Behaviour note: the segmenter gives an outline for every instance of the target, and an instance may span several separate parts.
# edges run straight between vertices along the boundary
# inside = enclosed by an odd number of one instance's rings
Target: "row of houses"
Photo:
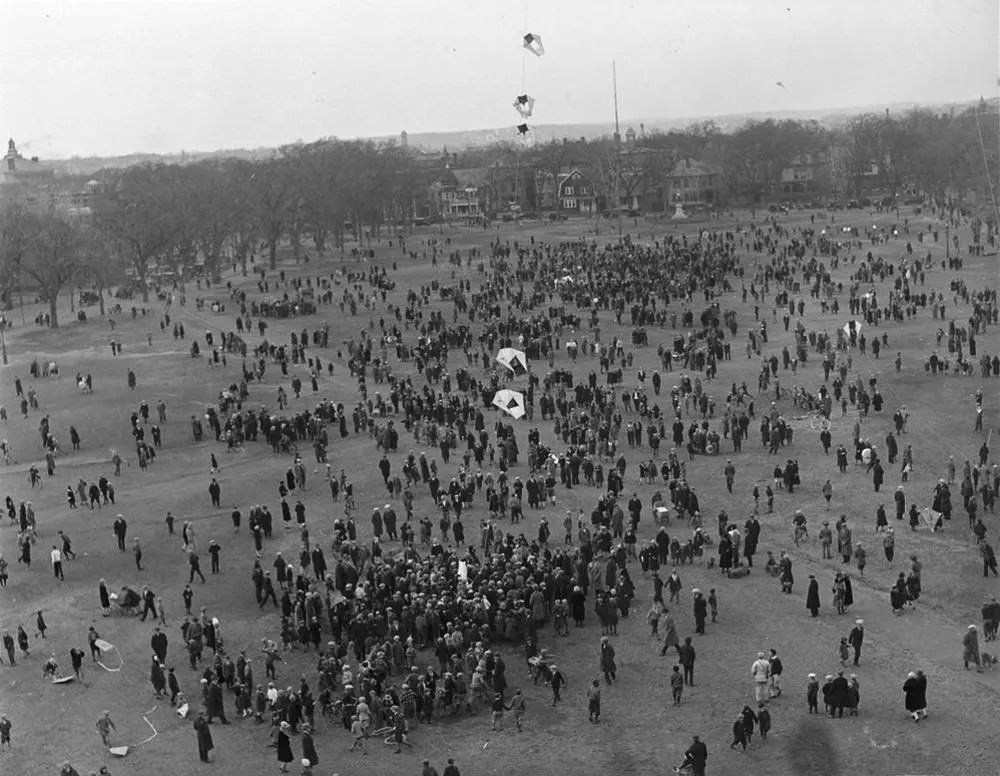
[[[618,193],[614,193],[614,183],[606,179],[602,186],[601,173],[583,165],[564,167],[558,171],[544,170],[515,159],[502,159],[483,167],[459,167],[456,154],[423,154],[425,164],[413,207],[415,217],[448,220],[479,219],[514,210],[559,213],[566,215],[590,215],[615,209],[616,203],[624,210],[650,212],[671,211],[676,204],[688,209],[710,208],[720,205],[726,199],[724,171],[717,166],[697,159],[681,158],[659,172],[643,158],[644,150],[637,149],[622,153],[616,175],[604,171],[604,176],[617,181]],[[828,180],[830,163],[825,153],[805,153],[794,158],[762,195],[770,198],[792,199],[816,195]]]

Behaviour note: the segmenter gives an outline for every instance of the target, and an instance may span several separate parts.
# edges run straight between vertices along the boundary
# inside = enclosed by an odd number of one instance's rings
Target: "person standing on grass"
[[[703,635],[705,634],[705,623],[707,618],[708,608],[706,599],[700,590],[696,588],[693,591],[694,595],[693,602],[693,611],[696,624],[696,633]]]
[[[143,571],[142,564],[142,558],[143,554],[139,538],[135,537],[133,540],[133,553],[135,560],[136,567],[139,572]]]
[[[12,750],[11,735],[12,724],[6,715],[0,715],[0,752],[2,752],[5,745],[8,750]]]
[[[600,654],[600,667],[606,682],[609,686],[617,679],[616,674],[615,651],[607,636],[601,637]]]
[[[595,724],[599,723],[601,711],[601,691],[599,679],[594,679],[590,687],[587,692],[588,700],[589,721]]]
[[[219,556],[222,549],[214,539],[209,542],[208,551],[210,555],[211,563],[211,574],[217,574],[220,572],[220,567]]]
[[[781,660],[777,654],[776,649],[770,648],[769,665],[770,669],[769,680],[769,697],[772,698],[780,697],[782,692],[780,684],[781,676],[783,672],[783,665]]]
[[[82,682],[83,678],[82,664],[85,653],[76,647],[73,647],[70,651],[71,662],[74,672],[74,676]]]
[[[100,718],[99,717],[95,725],[105,747],[110,748],[110,734],[112,730],[117,730],[108,710],[105,710]]]
[[[770,662],[768,661],[764,652],[757,652],[757,658],[753,663],[751,667],[751,675],[754,688],[754,697],[757,702],[761,702],[765,700],[768,695],[768,686],[770,678]]]
[[[678,657],[678,662],[681,666],[683,670],[684,683],[689,686],[694,686],[693,676],[696,653],[692,643],[692,637],[686,637],[683,645],[677,647]]]
[[[208,488],[213,507],[217,508],[221,507],[221,488],[215,477],[213,477]]]
[[[506,707],[504,703],[502,694],[498,693],[494,697],[491,708],[491,730],[496,731],[499,722],[499,729],[503,730],[503,718]]]
[[[670,648],[678,648],[680,643],[675,624],[672,616],[668,610],[663,610],[666,616],[664,624],[664,639],[663,644],[660,650],[660,655],[665,655]]]
[[[191,584],[196,574],[200,579],[203,584],[205,579],[200,567],[200,560],[193,548],[188,551],[189,575],[189,584]]]
[[[731,744],[732,749],[742,746],[743,751],[747,751],[748,741],[745,726],[743,713],[741,711],[734,720],[732,729],[733,735],[733,740]]]
[[[978,630],[976,625],[969,625],[966,633],[963,638],[963,660],[964,668],[968,671],[970,662],[975,664],[977,672],[982,673],[983,671],[981,661],[978,638]]]
[[[553,693],[553,700],[552,705],[555,706],[561,699],[560,692],[562,688],[566,686],[567,681],[564,675],[554,663],[550,668],[550,676],[549,683]]]
[[[674,768],[675,772],[679,773],[683,767],[690,767],[692,776],[706,776],[706,768],[708,756],[708,749],[697,734],[692,737],[692,743],[684,753],[685,757],[683,764]]]
[[[210,762],[212,752],[214,748],[214,744],[210,728],[205,716],[204,711],[199,711],[193,725],[194,730],[196,731],[199,757],[202,762]]]
[[[349,750],[351,752],[360,749],[363,755],[367,755],[365,740],[367,736],[364,726],[358,716],[354,715],[351,719],[351,725],[350,730],[354,738],[354,740]]]
[[[672,693],[673,705],[677,706],[681,704],[684,682],[679,665],[675,665],[670,676],[670,684]]]
[[[513,711],[514,715],[515,724],[518,732],[522,732],[523,719],[526,709],[526,703],[524,698],[520,689],[516,689],[514,693],[511,703],[507,706],[507,710]]]
[[[854,626],[849,634],[848,642],[853,649],[853,665],[858,666],[862,647],[864,639],[864,621],[861,619],[857,619]]]
[[[429,759],[424,759],[422,762],[422,768],[420,776],[439,776],[438,771],[430,763]]]
[[[809,575],[809,583],[807,591],[806,603],[806,607],[810,612],[812,617],[817,617],[820,609],[819,589],[819,585],[814,575]]]
[[[292,762],[294,758],[292,752],[289,734],[291,728],[288,722],[281,721],[278,729],[276,743],[276,753],[277,759],[280,764],[280,772],[287,772],[288,763]]]
[[[51,564],[55,578],[64,581],[64,577],[62,559],[62,554],[55,544],[52,547],[50,554]]]
[[[765,703],[761,702],[758,706],[757,716],[759,729],[762,741],[767,739],[767,735],[771,728],[771,718],[770,713],[766,707]]]

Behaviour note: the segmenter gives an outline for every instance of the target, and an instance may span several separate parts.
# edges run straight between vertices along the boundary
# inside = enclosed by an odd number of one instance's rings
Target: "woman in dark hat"
[[[290,727],[287,722],[281,721],[276,739],[277,749],[277,760],[281,763],[280,770],[283,772],[287,772],[288,763],[292,762],[294,758],[292,753],[289,735]]]
[[[814,575],[809,575],[809,582],[806,601],[806,607],[811,613],[812,617],[817,617],[820,606],[819,587],[818,583]]]

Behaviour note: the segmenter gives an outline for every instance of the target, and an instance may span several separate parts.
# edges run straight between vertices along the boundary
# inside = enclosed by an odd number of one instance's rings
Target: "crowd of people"
[[[897,521],[910,510],[909,529],[950,530],[952,487],[958,485],[985,574],[998,571],[981,512],[991,512],[1000,488],[1000,465],[992,463],[987,441],[960,471],[952,462],[932,493],[919,491],[908,479],[920,451],[898,448],[908,415],[887,378],[875,376],[874,360],[891,349],[889,323],[949,311],[946,358],[932,353],[934,373],[960,374],[997,321],[997,291],[953,281],[946,297],[929,258],[884,259],[859,243],[823,242],[816,230],[767,219],[687,237],[551,243],[495,240],[478,283],[454,273],[452,282],[396,291],[388,266],[375,266],[338,277],[339,299],[328,282],[260,273],[259,300],[233,284],[229,296],[236,330],[204,334],[209,360],[227,369],[226,355],[242,360],[238,375],[191,425],[193,442],[214,435],[207,491],[214,511],[232,502],[230,547],[203,540],[190,520],[181,527],[186,571],[179,644],[168,646],[165,598],[147,586],[113,595],[101,579],[99,611],[154,617],[149,678],[156,695],[190,712],[201,760],[212,759],[214,719],[259,724],[283,772],[296,761],[308,775],[320,764],[314,738],[329,721],[361,752],[374,734],[402,753],[413,727],[488,710],[495,731],[512,710],[517,733],[527,712],[521,671],[548,684],[557,705],[567,678],[542,647],[596,619],[602,629],[592,674],[612,687],[619,680],[613,643],[636,600],[651,599],[648,621],[674,663],[669,681],[675,705],[694,682],[695,640],[679,637],[680,575],[690,563],[735,580],[750,573],[762,545],[777,545],[773,523],[765,528],[759,518],[797,503],[803,484],[793,412],[807,411],[822,421],[810,435],[830,455],[830,419],[853,415],[854,466],[870,475],[876,503],[875,526],[889,568],[897,538],[880,501],[890,466],[901,466],[893,499]],[[858,714],[862,687],[856,673],[843,676],[847,659],[858,667],[865,624],[858,618],[823,683],[810,672],[804,694],[809,713]],[[240,503],[240,482],[219,484],[221,445],[291,457],[269,503]],[[831,561],[834,541],[842,564],[830,581],[833,610],[845,616],[854,602],[851,574],[864,575],[869,548],[852,536],[864,515],[822,521],[816,539]],[[260,646],[223,639],[223,623],[240,616],[214,596],[199,563],[203,551],[211,555],[210,579],[225,567],[247,574],[246,606],[279,615],[261,622]],[[747,750],[756,729],[764,743],[781,686],[782,664],[773,648],[752,666],[753,701],[735,717],[732,747]],[[115,452],[112,476],[67,485],[67,505],[122,511],[110,526],[118,553],[132,553],[137,571],[143,571],[140,539],[128,544],[127,506],[113,487],[127,460]],[[166,404],[142,401],[128,419],[140,475],[154,464],[167,425]],[[334,306],[365,324],[340,347],[330,342],[330,327],[304,318],[283,343],[276,318],[302,314],[303,299],[317,302],[320,320]],[[19,574],[31,572],[31,549],[46,532],[29,501],[6,496],[7,517],[18,526]],[[744,518],[718,510],[717,527],[705,525],[714,496],[698,492],[687,473],[717,467],[719,492],[747,492]],[[889,593],[891,609],[901,614],[925,593],[916,555]],[[490,409],[494,392],[510,384],[523,389],[527,418],[516,422]],[[693,636],[717,620],[719,604],[715,590],[691,590]],[[722,381],[745,333],[745,357],[761,365],[757,387]],[[917,668],[903,683],[906,710],[918,722],[926,717],[927,677]],[[739,453],[782,459],[767,483],[740,482]],[[793,550],[768,550],[764,571],[793,593]],[[849,309],[852,323],[830,335],[810,320],[811,306]],[[505,346],[524,350],[533,368],[520,380],[495,363],[494,351]],[[326,375],[345,370],[357,383],[356,396],[321,400]],[[696,735],[678,768],[705,774],[708,746]],[[75,552],[62,530],[49,558],[60,583]],[[345,461],[337,446],[366,436],[374,463]],[[602,719],[600,680],[582,682],[592,723]],[[982,671],[983,656],[971,625],[962,641],[965,662]],[[869,437],[869,420],[895,411],[885,446]],[[982,607],[985,639],[995,639],[1000,610],[995,598]],[[823,610],[820,582],[810,574],[805,603],[814,618]],[[792,519],[795,545],[811,542],[803,509]],[[307,653],[316,668],[303,674],[284,665]],[[178,677],[174,665],[183,653],[198,685]],[[568,490],[582,506],[554,516]],[[981,353],[983,376],[997,377],[996,359]],[[792,334],[792,344],[774,352],[775,330]],[[831,468],[848,469],[846,437]],[[752,321],[730,309],[738,297],[753,310]],[[45,415],[41,443],[50,451],[55,437]],[[178,308],[160,326],[178,336]],[[107,746],[117,731],[99,721],[98,730]],[[130,368],[129,392],[146,388]],[[7,584],[8,566],[0,555],[0,583]],[[974,400],[977,420],[984,409],[981,389]],[[275,290],[291,287],[283,302],[274,302]],[[272,504],[284,529],[276,534]],[[357,482],[380,483],[361,493]],[[451,761],[444,776],[459,776]]]

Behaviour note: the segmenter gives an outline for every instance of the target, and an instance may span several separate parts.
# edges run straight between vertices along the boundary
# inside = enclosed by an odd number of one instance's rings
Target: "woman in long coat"
[[[923,698],[924,694],[919,680],[914,672],[910,672],[903,686],[903,690],[905,697],[905,708],[908,714],[913,717],[914,721],[918,722],[920,717],[920,713],[926,704]]]
[[[817,581],[813,575],[811,575],[807,592],[806,607],[811,613],[813,617],[817,617],[820,606],[819,591],[819,586]]]
[[[101,579],[99,583],[99,595],[102,611],[107,611],[111,608],[110,595],[105,579]]]
[[[194,729],[196,730],[200,761],[205,762],[210,762],[210,754],[214,747],[211,731],[203,712],[199,712],[193,724]]]
[[[607,636],[601,637],[600,656],[600,667],[607,684],[611,685],[616,678],[616,672],[615,651],[613,647],[610,643]]]
[[[320,762],[317,754],[312,735],[312,727],[308,724],[304,724],[302,730],[303,733],[301,742],[302,748],[302,759],[308,761],[311,767],[315,767]]]
[[[287,765],[294,760],[292,752],[289,735],[290,725],[286,722],[281,722],[278,732],[276,741],[277,753],[277,759],[281,765],[280,770],[287,773]]]

